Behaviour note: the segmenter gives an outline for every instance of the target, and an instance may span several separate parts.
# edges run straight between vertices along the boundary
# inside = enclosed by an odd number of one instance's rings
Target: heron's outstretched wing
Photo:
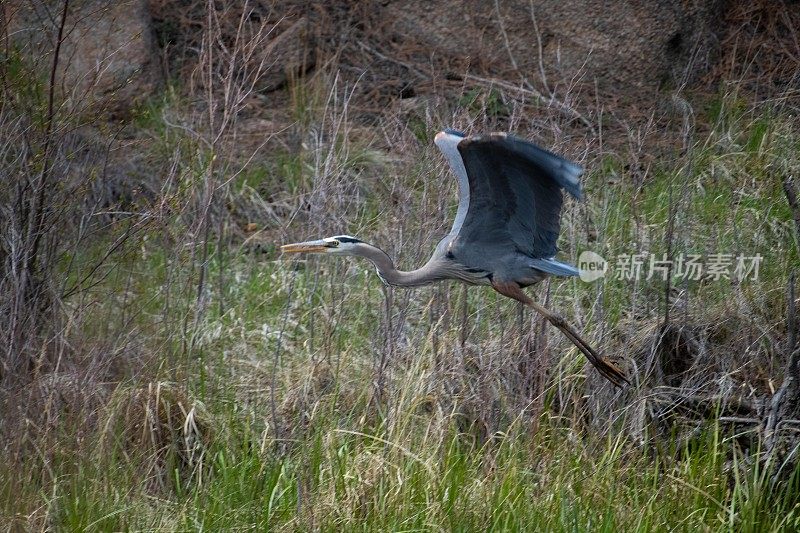
[[[464,188],[460,183],[461,199],[453,232],[457,232],[460,243],[473,245],[481,243],[495,247],[505,245],[533,258],[551,258],[557,253],[556,243],[560,229],[560,213],[563,201],[561,189],[565,189],[576,198],[582,197],[578,178],[582,172],[581,167],[529,142],[502,133],[465,138],[456,144],[468,183],[467,206],[462,205]]]
[[[469,209],[470,197],[470,186],[463,160],[458,150],[458,144],[465,139],[464,135],[459,132],[448,129],[437,134],[435,138],[435,143],[439,148],[448,161],[457,179],[458,187],[458,195],[459,201],[457,211],[453,225],[448,236],[454,236],[458,234],[460,230]]]

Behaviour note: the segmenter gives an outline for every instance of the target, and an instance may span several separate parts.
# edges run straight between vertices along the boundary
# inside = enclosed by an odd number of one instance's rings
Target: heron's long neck
[[[391,258],[382,250],[369,244],[363,243],[360,248],[359,254],[368,259],[374,264],[381,278],[387,283],[394,286],[411,287],[426,285],[443,278],[436,273],[430,261],[420,268],[410,271],[401,271],[396,268]]]

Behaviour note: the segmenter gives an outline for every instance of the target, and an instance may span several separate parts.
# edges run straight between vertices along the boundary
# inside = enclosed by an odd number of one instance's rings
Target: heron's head
[[[317,240],[288,244],[281,246],[282,253],[324,253],[342,255],[351,255],[356,254],[360,245],[364,245],[364,242],[351,236],[345,235],[338,235]]]

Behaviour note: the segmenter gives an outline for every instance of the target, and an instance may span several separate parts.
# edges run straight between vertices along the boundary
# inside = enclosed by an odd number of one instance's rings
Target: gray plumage
[[[490,285],[498,292],[536,309],[567,336],[602,374],[617,386],[627,381],[620,371],[597,354],[565,321],[529,298],[521,289],[539,282],[549,275],[577,276],[578,269],[555,259],[564,189],[577,199],[582,198],[579,178],[582,173],[581,167],[531,143],[504,133],[468,137],[454,130],[444,130],[436,135],[435,142],[445,156],[458,180],[459,205],[451,231],[439,242],[429,261],[417,270],[399,271],[385,252],[354,237],[341,235],[320,240],[285,245],[281,248],[285,253],[318,252],[364,257],[373,263],[381,279],[389,285],[404,287],[420,286],[447,279],[456,279],[472,285]]]
[[[529,142],[501,133],[466,138],[450,130],[437,135],[436,143],[446,156],[458,180],[460,201],[453,228],[437,247],[432,260],[442,255],[464,267],[506,280],[515,280],[523,287],[538,282],[547,275],[575,276],[579,273],[574,267],[554,260],[560,227],[560,218],[563,201],[562,188],[580,200],[581,192],[578,178],[583,173],[580,167]]]

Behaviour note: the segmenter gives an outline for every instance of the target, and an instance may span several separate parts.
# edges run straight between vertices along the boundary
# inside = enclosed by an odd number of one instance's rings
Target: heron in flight
[[[285,253],[322,253],[363,257],[371,261],[385,284],[401,287],[417,287],[448,279],[455,279],[471,285],[488,285],[499,293],[535,309],[564,334],[602,375],[618,387],[627,382],[623,373],[600,355],[561,317],[531,299],[522,289],[540,282],[548,276],[575,276],[580,273],[576,268],[555,259],[564,189],[578,200],[582,197],[578,179],[583,171],[581,167],[531,143],[505,133],[469,137],[458,131],[447,129],[435,135],[435,143],[443,153],[458,180],[459,203],[452,229],[438,244],[430,259],[420,268],[410,271],[398,270],[389,256],[379,248],[348,235],[340,235],[312,241],[283,245],[280,250]]]

